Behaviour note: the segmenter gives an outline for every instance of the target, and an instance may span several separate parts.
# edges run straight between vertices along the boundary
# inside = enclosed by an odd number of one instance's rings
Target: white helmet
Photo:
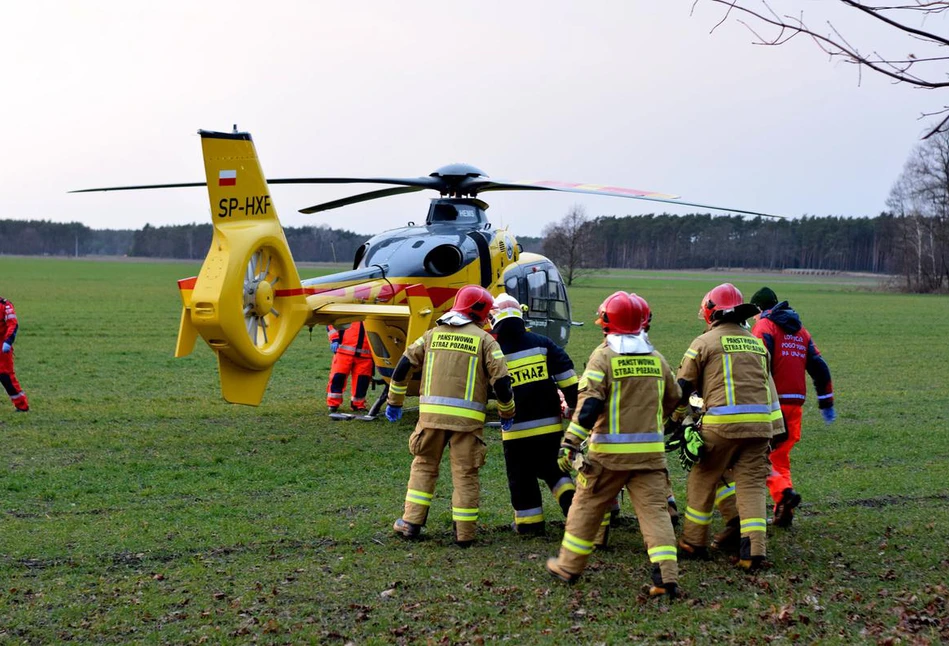
[[[521,306],[519,302],[511,295],[505,293],[498,296],[494,302],[494,306],[491,311],[490,317],[492,328],[497,326],[500,321],[510,317],[523,318]]]

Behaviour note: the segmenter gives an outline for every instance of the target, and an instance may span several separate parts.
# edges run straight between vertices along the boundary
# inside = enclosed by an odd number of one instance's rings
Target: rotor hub
[[[274,297],[274,289],[269,281],[261,279],[249,282],[245,291],[245,306],[249,306],[252,314],[256,316],[261,317],[270,312],[273,307]]]

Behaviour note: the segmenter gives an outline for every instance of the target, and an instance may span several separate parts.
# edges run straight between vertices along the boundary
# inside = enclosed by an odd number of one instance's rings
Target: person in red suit
[[[362,322],[358,321],[341,325],[338,329],[332,326],[326,326],[331,349],[334,355],[331,366],[329,382],[327,388],[327,405],[330,413],[336,412],[342,403],[348,377],[352,373],[351,407],[353,411],[366,411],[366,396],[372,377],[374,366],[365,328]]]
[[[12,302],[0,296],[0,345],[0,382],[8,394],[17,412],[29,412],[29,405],[28,400],[17,379],[14,368],[14,357],[13,346],[18,330],[18,319]]]
[[[799,316],[786,301],[779,302],[773,290],[765,286],[754,294],[750,302],[763,310],[751,332],[763,341],[772,356],[771,371],[778,393],[788,437],[770,453],[772,471],[767,482],[771,497],[775,501],[774,524],[780,527],[791,527],[794,511],[801,501],[801,496],[793,487],[790,468],[790,452],[801,436],[802,409],[806,396],[806,375],[810,375],[817,393],[818,406],[826,424],[831,424],[836,418],[831,374],[829,368]]]

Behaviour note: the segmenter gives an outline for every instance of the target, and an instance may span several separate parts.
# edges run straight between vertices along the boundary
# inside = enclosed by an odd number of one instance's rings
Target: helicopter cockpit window
[[[548,288],[548,281],[546,272],[542,271],[527,273],[528,292],[529,300],[529,309],[533,312],[545,314],[547,310]]]
[[[440,203],[435,205],[432,211],[431,222],[455,222],[465,224],[479,224],[481,220],[478,209],[473,206],[465,204],[456,204]]]
[[[565,289],[557,273],[551,272],[549,276],[546,271],[538,271],[527,274],[527,280],[529,295],[529,310],[532,315],[545,317],[557,320],[569,320],[568,309]]]

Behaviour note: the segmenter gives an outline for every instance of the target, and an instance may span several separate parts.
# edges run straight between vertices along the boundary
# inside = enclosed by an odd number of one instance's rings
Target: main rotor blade
[[[390,184],[399,186],[440,189],[445,182],[439,178],[431,177],[405,178],[350,178],[346,177],[310,178],[278,178],[268,179],[267,183],[271,185],[300,184],[337,184],[360,183]],[[92,188],[67,191],[73,193],[159,189],[172,188],[201,187],[207,186],[206,182],[193,182],[189,183],[176,183]]]
[[[634,199],[729,212],[765,217],[783,219],[783,216],[742,209],[710,205],[679,200],[678,196],[621,187],[542,180],[542,181],[523,181],[512,182],[501,180],[476,180],[464,186],[470,190],[477,192],[508,190],[544,190],[608,196]]]
[[[300,213],[309,214],[333,209],[361,202],[407,193],[420,191],[426,188],[421,186],[404,186],[374,191],[356,195],[312,206],[299,210]]]
[[[68,193],[77,193],[96,192],[115,191],[138,190],[173,188],[196,187],[203,187],[207,186],[206,182],[196,182],[194,183],[177,183],[169,184],[147,185],[126,186],[114,187],[107,187],[83,189],[68,191]]]

